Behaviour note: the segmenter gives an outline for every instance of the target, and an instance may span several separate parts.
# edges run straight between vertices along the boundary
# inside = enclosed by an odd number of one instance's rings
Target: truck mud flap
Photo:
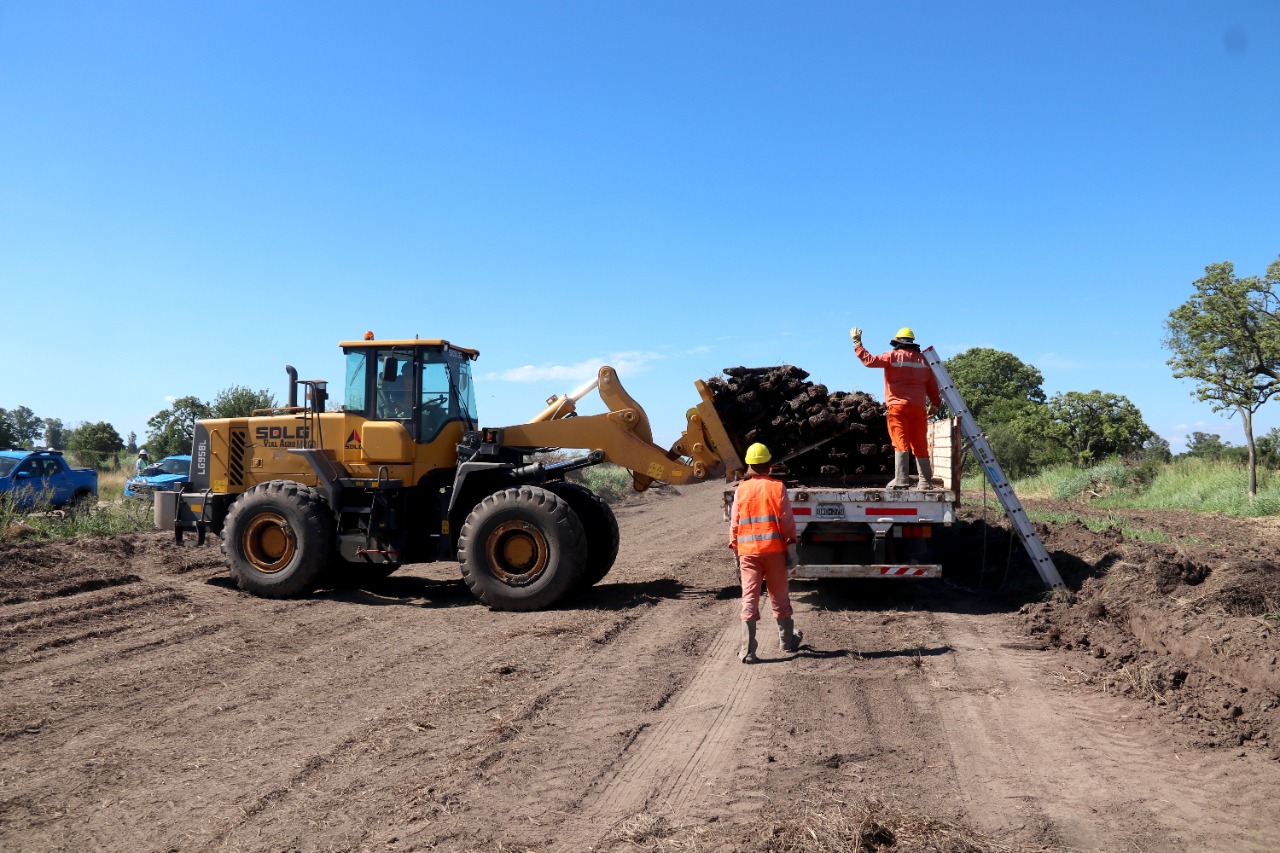
[[[942,576],[942,566],[938,564],[880,564],[860,565],[835,564],[831,565],[798,565],[793,578],[797,579],[854,578],[937,578]]]

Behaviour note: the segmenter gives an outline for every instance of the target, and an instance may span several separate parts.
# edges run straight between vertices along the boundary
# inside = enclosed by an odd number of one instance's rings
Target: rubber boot
[[[930,489],[934,488],[933,479],[933,472],[931,460],[926,457],[918,457],[915,459],[919,476],[918,488],[923,489]]]
[[[802,632],[794,628],[794,620],[790,618],[778,620],[778,626],[780,646],[780,651],[790,653],[798,650],[802,640]]]
[[[892,481],[887,486],[892,489],[905,489],[910,487],[909,472],[911,456],[910,451],[895,451],[894,455],[895,467],[895,475]]]
[[[756,655],[757,645],[756,633],[757,623],[753,621],[743,621],[743,625],[741,646],[739,656],[741,663],[758,663],[758,659]]]

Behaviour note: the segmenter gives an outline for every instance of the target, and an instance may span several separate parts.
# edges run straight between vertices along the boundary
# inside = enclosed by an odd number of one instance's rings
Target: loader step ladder
[[[988,441],[965,404],[949,373],[931,345],[922,352],[937,381],[941,395],[953,413],[960,418],[962,431],[995,491],[1041,578],[1050,589],[1059,590],[1066,588],[1049,554],[1027,518],[1024,510],[995,456]]]

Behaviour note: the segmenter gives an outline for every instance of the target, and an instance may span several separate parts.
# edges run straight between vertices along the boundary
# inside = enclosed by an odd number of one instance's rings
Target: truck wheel
[[[566,502],[553,493],[542,488],[523,486],[488,495],[468,516],[459,535],[458,552],[463,578],[475,596],[493,609],[519,611],[542,609],[553,604],[572,588],[582,573],[587,552],[587,545],[581,522]]]
[[[256,595],[275,598],[293,596],[312,589],[332,554],[332,526],[324,500],[314,489],[291,481],[276,480],[254,486],[235,501],[227,515],[221,535],[224,559],[239,587]]]
[[[80,516],[88,514],[96,505],[96,497],[90,492],[85,489],[74,494],[67,507],[68,514],[75,516]]]
[[[588,488],[574,483],[559,482],[547,484],[545,488],[561,497],[577,515],[583,527],[586,538],[587,553],[584,570],[577,584],[578,588],[584,589],[597,583],[605,577],[615,561],[619,550],[620,534],[616,518],[609,504]]]

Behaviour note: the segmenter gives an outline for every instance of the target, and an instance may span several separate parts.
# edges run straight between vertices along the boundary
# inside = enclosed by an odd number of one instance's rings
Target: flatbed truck
[[[785,483],[797,526],[799,564],[794,573],[795,578],[936,578],[943,573],[931,546],[935,526],[953,524],[959,504],[963,453],[960,418],[937,419],[929,424],[929,443],[934,472],[933,488],[925,489],[915,484],[905,489],[888,489],[885,479],[836,475],[802,480],[792,478],[782,464],[773,474]],[[727,486],[724,495],[724,519],[729,520],[737,483]]]

